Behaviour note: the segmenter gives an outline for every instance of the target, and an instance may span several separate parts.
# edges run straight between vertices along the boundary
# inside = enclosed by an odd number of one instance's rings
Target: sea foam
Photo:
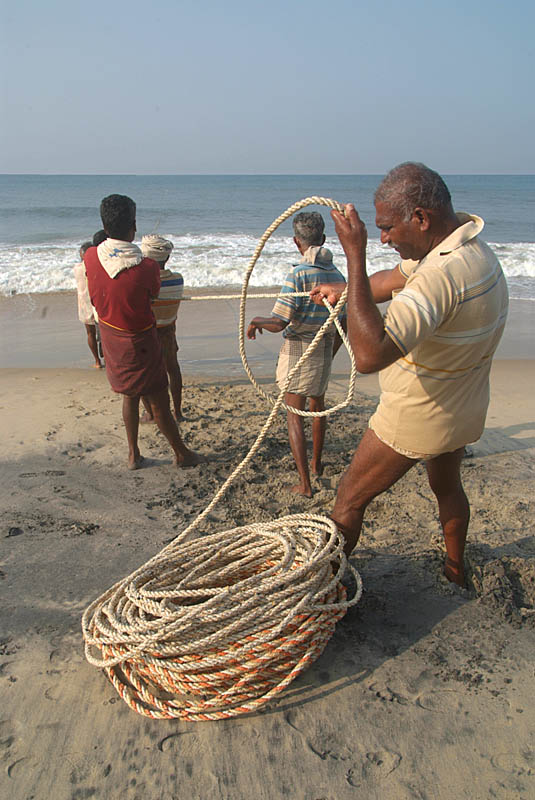
[[[255,237],[246,234],[228,233],[216,234],[196,233],[167,237],[175,244],[169,267],[183,274],[186,287],[192,289],[203,287],[238,287],[242,284],[246,270],[258,241]],[[0,245],[0,294],[7,296],[23,293],[42,293],[75,290],[73,267],[79,260],[78,254],[79,242],[69,241],[58,241],[46,244]],[[535,299],[535,243],[518,242],[490,244],[500,259],[513,297],[520,299]],[[250,277],[250,285],[256,287],[278,285],[282,283],[291,265],[298,262],[300,258],[291,237],[273,235],[268,241]],[[368,270],[370,274],[395,266],[399,259],[396,253],[382,245],[378,239],[370,239],[368,243]],[[338,242],[329,242],[337,267],[346,275],[345,258]]]

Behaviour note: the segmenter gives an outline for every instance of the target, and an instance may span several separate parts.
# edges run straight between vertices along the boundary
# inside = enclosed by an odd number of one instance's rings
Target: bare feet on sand
[[[138,454],[137,457],[134,457],[128,461],[128,470],[135,470],[139,469],[142,465],[144,461],[144,457],[140,454]]]
[[[208,459],[205,456],[190,450],[188,450],[179,458],[175,458],[175,465],[180,468],[194,466],[201,464],[206,463]]]
[[[100,361],[93,363],[93,367],[96,369],[103,369],[104,367],[104,366]]]
[[[464,588],[465,584],[464,568],[463,564],[446,557],[444,568],[444,575],[449,581],[458,585]]]
[[[295,494],[298,494],[312,499],[312,489],[309,484],[309,486],[305,486],[302,484],[298,484],[290,487],[290,491]]]
[[[323,466],[321,462],[315,463],[317,462],[312,461],[311,464],[310,470],[312,475],[321,476],[323,473]]]

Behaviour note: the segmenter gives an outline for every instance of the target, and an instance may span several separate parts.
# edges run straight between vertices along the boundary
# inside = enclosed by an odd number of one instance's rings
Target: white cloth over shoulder
[[[76,282],[78,305],[78,314],[80,322],[84,324],[94,324],[96,313],[91,303],[89,295],[85,266],[83,261],[73,267]]]
[[[332,252],[328,249],[322,246],[313,245],[309,247],[302,256],[301,263],[306,263],[314,265],[317,264],[331,264],[333,260]]]
[[[150,258],[158,262],[165,262],[172,251],[174,246],[172,242],[156,234],[150,234],[142,237],[141,248],[144,257]]]
[[[138,265],[143,259],[143,255],[141,250],[135,243],[109,238],[97,246],[97,252],[100,263],[111,279],[124,270]]]

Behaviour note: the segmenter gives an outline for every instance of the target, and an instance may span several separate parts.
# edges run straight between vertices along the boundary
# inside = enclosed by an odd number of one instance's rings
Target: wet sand
[[[365,798],[371,800],[529,799],[535,790],[533,663],[535,655],[535,555],[533,486],[535,474],[535,375],[530,358],[500,359],[493,364],[491,401],[486,432],[462,468],[473,511],[467,553],[468,589],[459,591],[441,577],[443,554],[435,506],[421,465],[370,506],[360,546],[352,558],[365,583],[363,599],[339,624],[322,657],[262,713],[215,723],[158,722],[136,715],[121,700],[104,675],[85,662],[80,629],[80,614],[95,597],[158,551],[203,510],[222,482],[246,453],[269,411],[244,376],[235,345],[237,306],[217,301],[207,313],[184,304],[179,334],[185,381],[183,437],[211,459],[205,466],[176,471],[167,444],[152,426],[142,426],[139,441],[148,466],[128,473],[119,398],[110,391],[105,374],[90,368],[82,327],[68,309],[68,297],[36,304],[29,319],[22,314],[23,297],[1,302],[2,359],[0,404],[3,451],[0,467],[0,785],[12,800],[72,800],[82,798],[263,800]],[[359,377],[354,404],[328,420],[324,474],[315,481],[312,501],[288,492],[295,476],[282,414],[253,462],[202,528],[217,531],[301,511],[329,512],[339,480],[374,408],[376,376]],[[253,367],[268,388],[280,338],[266,335]],[[346,361],[337,359],[328,397],[334,403],[345,389]],[[250,307],[251,315],[270,309],[269,300]],[[523,351],[521,337],[510,345],[517,355]]]

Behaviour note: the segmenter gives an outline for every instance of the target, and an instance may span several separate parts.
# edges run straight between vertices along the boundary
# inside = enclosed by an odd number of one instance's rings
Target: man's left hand
[[[334,307],[339,300],[343,292],[346,288],[346,283],[333,283],[331,284],[321,284],[313,288],[310,292],[310,298],[318,305],[324,305],[323,298],[326,298],[331,305]]]
[[[262,334],[263,332],[262,328],[257,326],[252,322],[248,325],[247,332],[247,338],[253,340],[256,338],[256,332],[258,331],[259,334]]]
[[[367,241],[367,230],[365,224],[360,218],[353,204],[346,204],[344,208],[345,215],[335,210],[331,210],[331,216],[335,224],[335,229],[348,260],[352,261],[357,260],[365,263],[365,257]]]

